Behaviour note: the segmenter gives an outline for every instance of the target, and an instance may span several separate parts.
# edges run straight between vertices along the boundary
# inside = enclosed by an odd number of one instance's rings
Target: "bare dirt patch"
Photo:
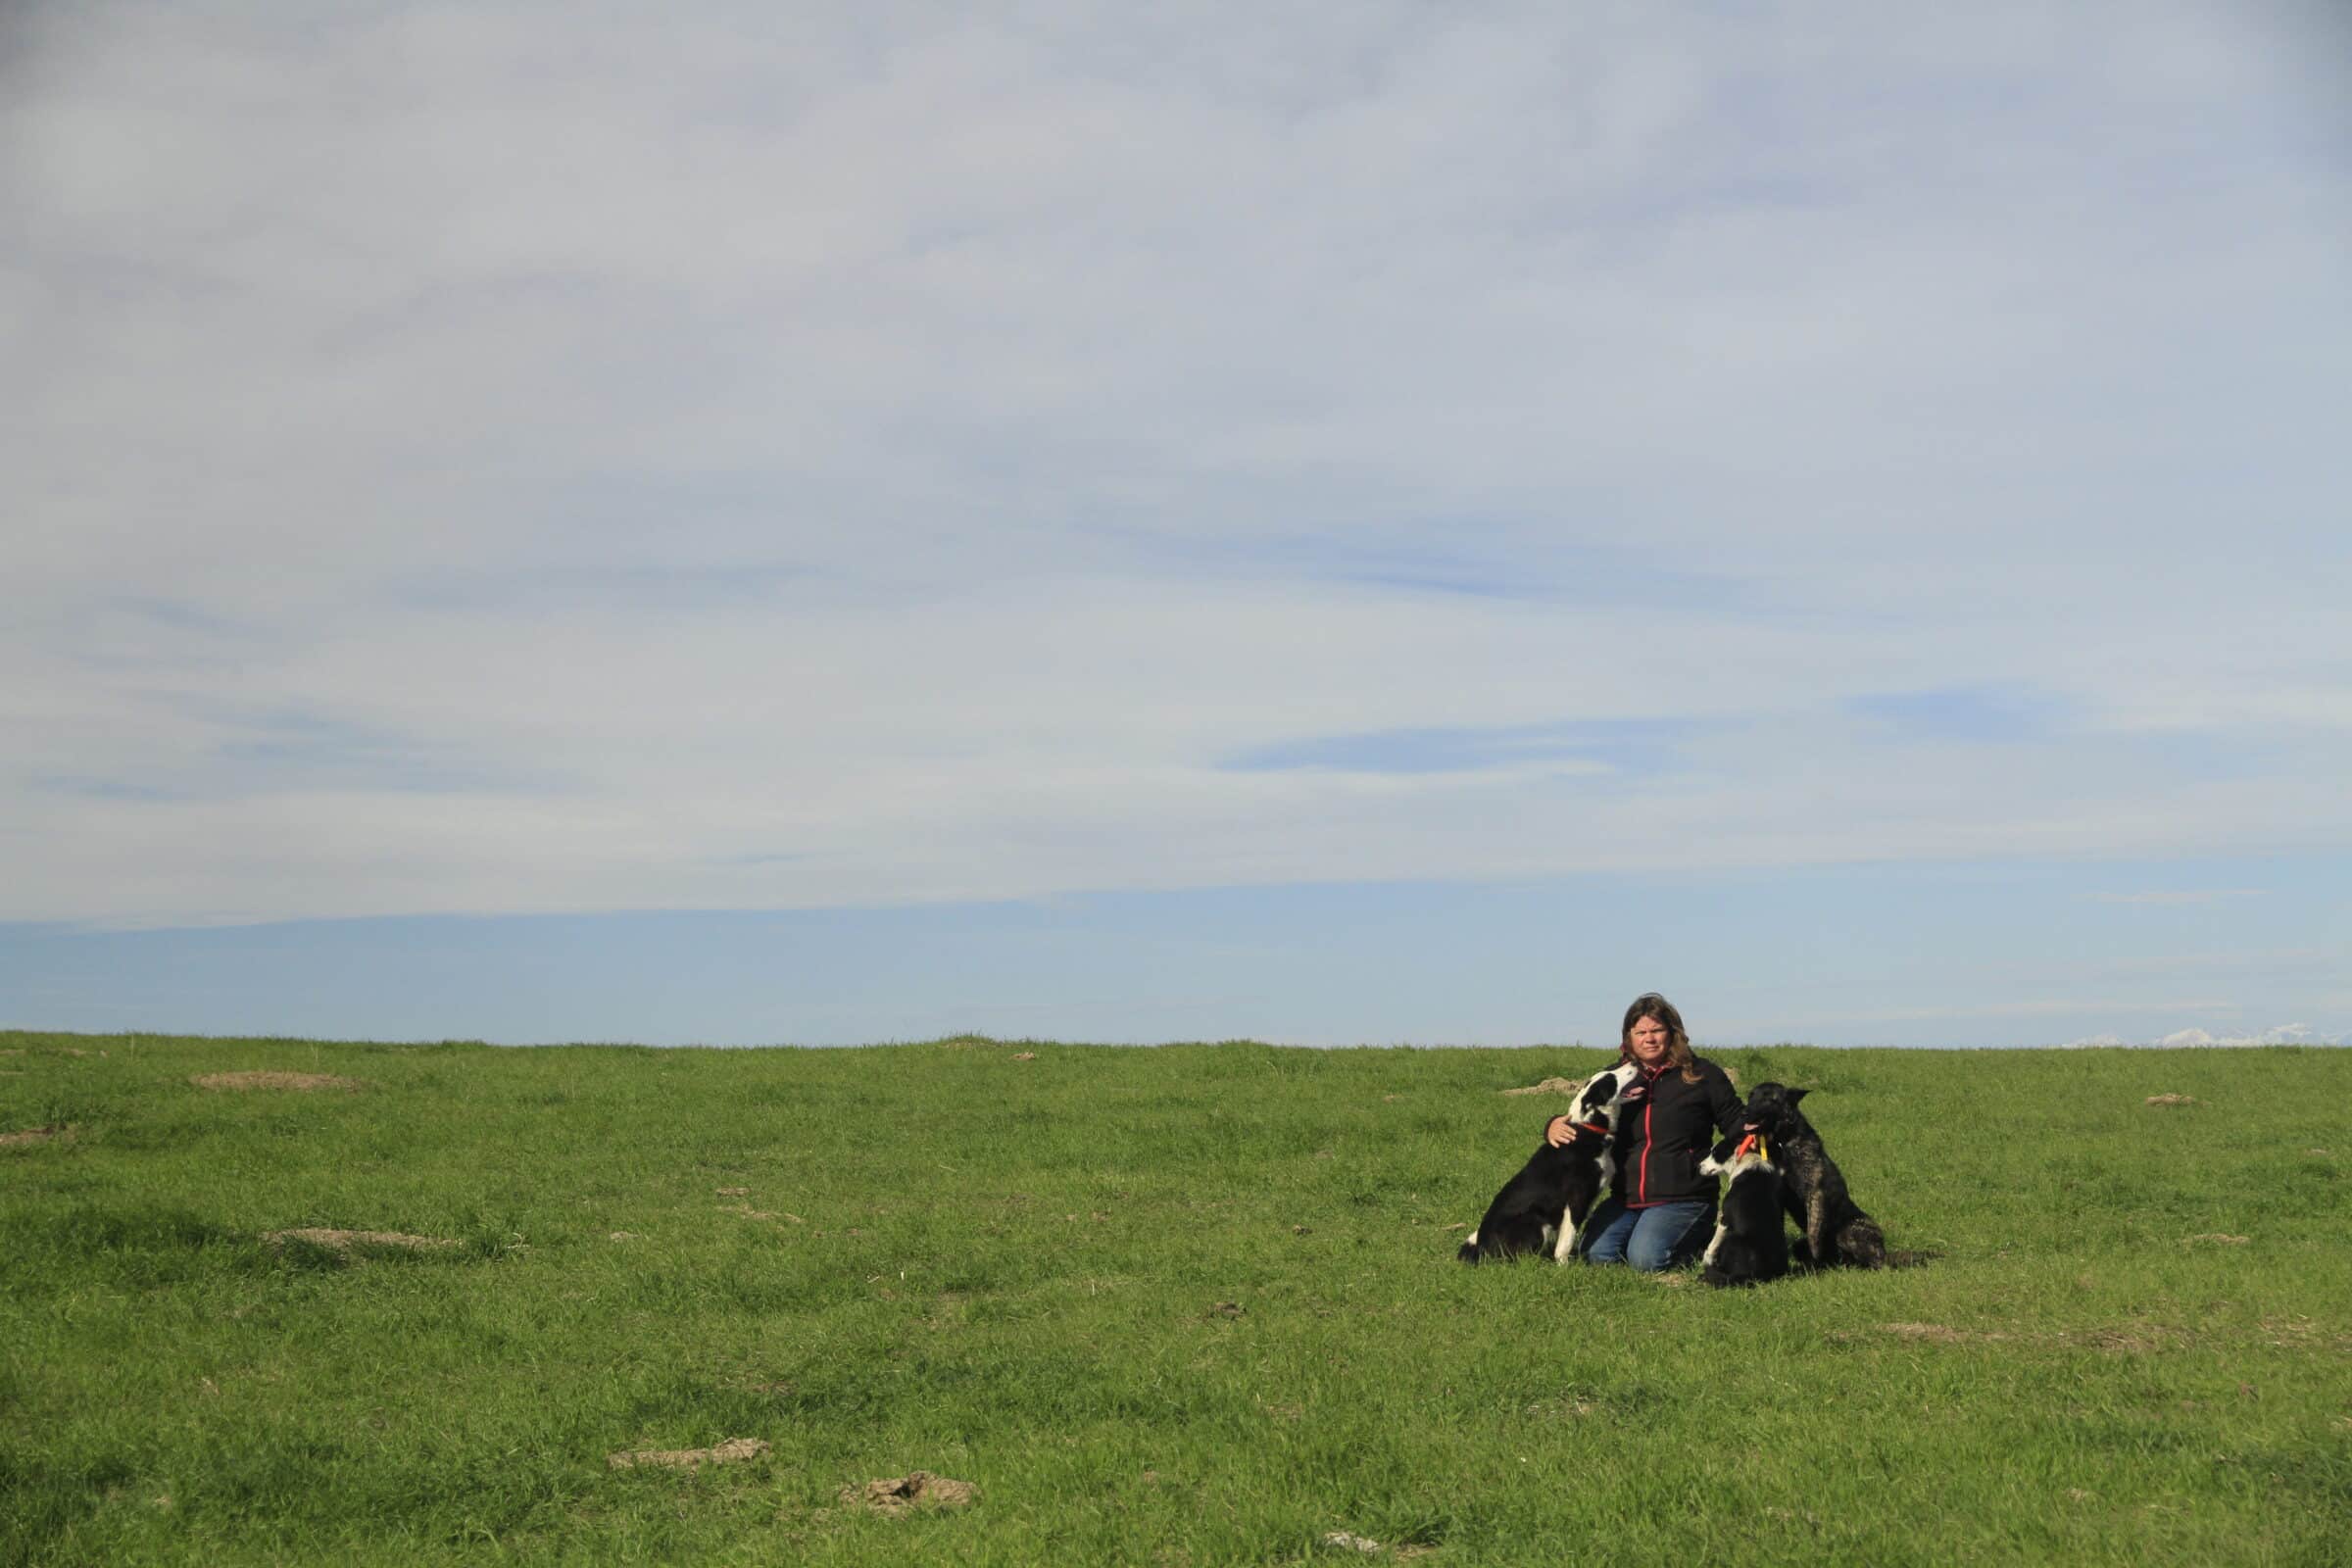
[[[34,1146],[69,1137],[72,1131],[71,1127],[61,1125],[33,1128],[0,1134],[0,1148]]]
[[[2183,1094],[2166,1093],[2147,1097],[2144,1103],[2151,1106],[2182,1106],[2196,1103],[2194,1097]]]
[[[1912,1322],[1878,1324],[1881,1331],[1908,1341],[1941,1344],[1960,1344],[1984,1341],[2003,1341],[2010,1337],[2004,1333],[1962,1330],[1943,1325]]]
[[[2352,1335],[2324,1329],[2310,1318],[2300,1315],[2264,1317],[2259,1326],[2266,1343],[2281,1348],[2328,1348],[2340,1352],[2352,1350]]]
[[[1032,1061],[1037,1059],[1037,1052],[1020,1052],[1012,1054],[1011,1059],[1018,1061]]]
[[[670,1450],[623,1450],[607,1454],[608,1466],[613,1469],[627,1469],[639,1467],[696,1469],[704,1465],[740,1462],[760,1457],[771,1449],[766,1441],[738,1437],[710,1447]]]
[[[2250,1236],[2223,1233],[2202,1233],[2183,1238],[2184,1245],[2214,1244],[2227,1245],[2246,1245],[2250,1243]]]
[[[919,1508],[943,1509],[966,1506],[977,1500],[978,1489],[972,1484],[918,1470],[898,1478],[878,1479],[842,1488],[838,1495],[842,1503],[892,1517],[903,1516]]]
[[[274,1247],[283,1247],[288,1241],[298,1241],[347,1253],[359,1249],[379,1248],[416,1251],[438,1250],[460,1246],[457,1241],[399,1233],[315,1228],[297,1228],[266,1233],[262,1240]]]
[[[1539,1419],[1580,1420],[1593,1415],[1600,1408],[1592,1401],[1577,1396],[1563,1396],[1557,1399],[1537,1401],[1524,1406],[1524,1414]]]
[[[1377,1540],[1346,1531],[1327,1532],[1318,1541],[1318,1545],[1330,1552],[1352,1552],[1370,1556],[1385,1555],[1396,1561],[1411,1561],[1427,1555],[1437,1548],[1419,1544],[1405,1544],[1389,1548]]]
[[[2184,1337],[2173,1330],[2160,1326],[2143,1324],[2090,1331],[2082,1336],[2082,1342],[2109,1354],[2149,1354],[2174,1348],[2184,1343]]]
[[[366,1086],[357,1080],[326,1074],[269,1071],[242,1071],[200,1075],[190,1078],[193,1085],[207,1090],[244,1092],[270,1090],[302,1092],[341,1091],[354,1093]]]
[[[1555,1076],[1545,1079],[1535,1085],[1499,1091],[1502,1095],[1511,1096],[1561,1095],[1574,1095],[1583,1087],[1581,1082]]]

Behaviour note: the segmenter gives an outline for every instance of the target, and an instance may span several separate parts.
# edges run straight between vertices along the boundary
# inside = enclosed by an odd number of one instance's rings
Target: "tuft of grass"
[[[973,1037],[850,1052],[541,1049],[5,1034],[0,1131],[73,1123],[74,1136],[0,1147],[0,1563],[905,1562],[1283,1563],[1335,1559],[1334,1533],[1429,1564],[1734,1558],[1755,1563],[2330,1563],[2352,1524],[2352,1258],[2341,1246],[2352,1054],[2315,1050],[1942,1054],[1776,1046],[1721,1053],[1741,1083],[1796,1082],[1860,1200],[1921,1267],[1805,1277],[1732,1295],[1605,1269],[1456,1266],[1451,1250],[1555,1106],[1498,1092],[1600,1066],[1592,1050],[1302,1052],[1245,1041],[1134,1050]],[[921,1469],[977,1486],[971,1506],[887,1518],[843,1504],[842,1490]],[[366,1094],[199,1090],[190,1080],[221,1072],[328,1074],[365,1082]],[[739,1438],[769,1446],[739,1463],[615,1471],[610,1452],[708,1448]],[[304,1229],[453,1240],[423,1250],[263,1238]]]

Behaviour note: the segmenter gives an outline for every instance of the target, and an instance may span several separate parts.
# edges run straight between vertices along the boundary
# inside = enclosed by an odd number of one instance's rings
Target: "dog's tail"
[[[1866,1214],[1858,1213],[1837,1233],[1836,1246],[1840,1261],[1852,1266],[1869,1269],[1886,1268],[1887,1263],[1885,1240],[1879,1225]]]

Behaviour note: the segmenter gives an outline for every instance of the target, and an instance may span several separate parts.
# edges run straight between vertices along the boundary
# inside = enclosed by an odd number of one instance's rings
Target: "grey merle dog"
[[[1809,1091],[1769,1082],[1758,1084],[1747,1100],[1743,1130],[1760,1134],[1769,1146],[1781,1179],[1783,1205],[1803,1233],[1795,1251],[1796,1262],[1813,1267],[1843,1265],[1871,1268],[1887,1266],[1885,1239],[1877,1223],[1853,1201],[1841,1172],[1826,1152],[1818,1133],[1797,1106]]]
[[[1630,1061],[1593,1075],[1578,1092],[1574,1112],[1575,1136],[1570,1143],[1554,1148],[1547,1141],[1498,1192],[1480,1222],[1457,1251],[1458,1260],[1472,1264],[1548,1250],[1556,1261],[1565,1263],[1574,1253],[1578,1231],[1614,1176],[1613,1141],[1619,1110],[1617,1096],[1638,1069]]]
[[[1698,1166],[1702,1175],[1728,1175],[1731,1181],[1719,1211],[1716,1230],[1702,1259],[1702,1281],[1713,1288],[1750,1286],[1782,1277],[1788,1269],[1788,1250],[1783,1226],[1784,1182],[1769,1141],[1758,1131],[1744,1130],[1744,1137],[1725,1138]]]

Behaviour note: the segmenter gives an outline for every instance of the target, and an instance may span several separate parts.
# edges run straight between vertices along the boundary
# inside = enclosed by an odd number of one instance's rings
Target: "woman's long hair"
[[[1669,1064],[1679,1067],[1685,1083],[1697,1084],[1700,1080],[1694,1064],[1695,1059],[1680,1013],[1664,996],[1653,992],[1639,996],[1625,1012],[1621,1033],[1620,1061],[1635,1061],[1631,1047],[1631,1037],[1636,1025],[1645,1020],[1656,1020],[1667,1029],[1669,1040]]]

